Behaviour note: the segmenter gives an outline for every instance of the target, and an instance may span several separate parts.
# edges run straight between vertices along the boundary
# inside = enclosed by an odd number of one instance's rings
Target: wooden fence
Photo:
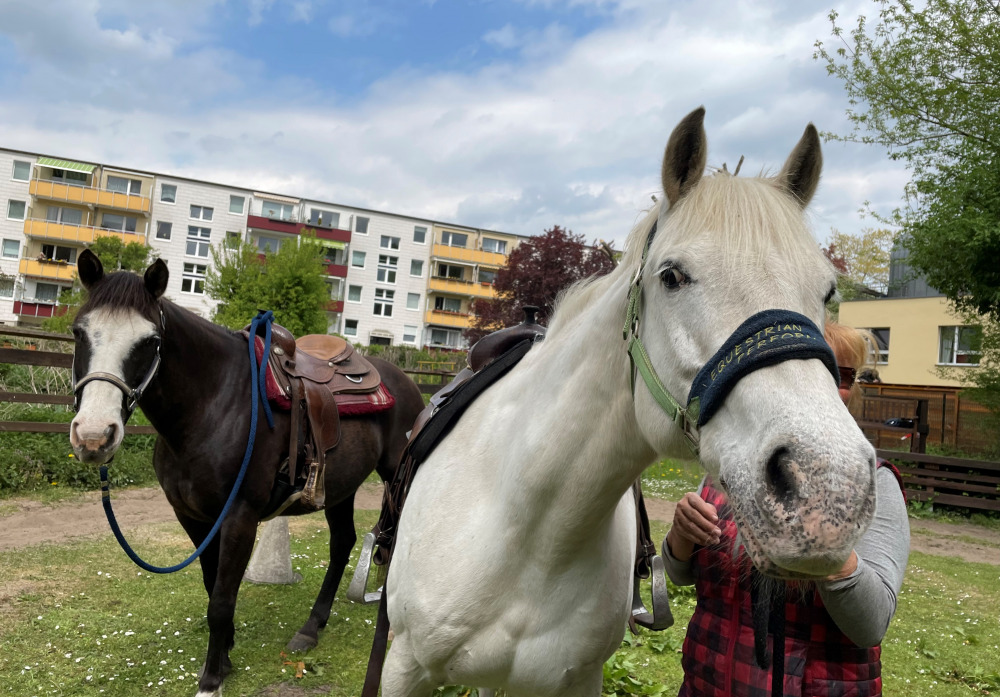
[[[59,344],[72,344],[74,337],[31,329],[0,325],[0,337],[9,337],[0,341],[0,364],[21,365],[71,370],[73,357],[71,352],[39,350],[40,343],[55,342]],[[42,392],[12,392],[0,390],[0,403],[73,405],[73,395]],[[0,421],[0,432],[59,433],[69,433],[70,423],[58,423],[27,421]],[[449,383],[455,373],[443,370],[404,370],[408,374],[413,376],[423,394],[433,394]],[[153,426],[127,425],[126,434],[156,434]],[[15,340],[20,346],[14,346]]]
[[[958,387],[929,387],[883,384],[864,384],[862,405],[855,415],[859,421],[883,422],[892,418],[917,418],[918,405],[922,400],[926,402],[926,417],[920,421],[927,426],[926,443],[945,445],[970,454],[987,453],[1000,447],[1000,436],[998,432],[996,418],[984,407],[963,396]],[[887,445],[887,440],[877,445]]]

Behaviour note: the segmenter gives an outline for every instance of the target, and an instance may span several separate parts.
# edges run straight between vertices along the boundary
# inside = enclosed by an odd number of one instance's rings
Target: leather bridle
[[[127,422],[136,408],[143,394],[156,375],[161,362],[161,355],[160,351],[162,338],[158,333],[155,337],[155,354],[148,368],[144,377],[136,387],[130,387],[122,378],[111,373],[97,371],[89,373],[75,383],[73,391],[74,395],[74,412],[78,411],[82,395],[82,389],[89,383],[99,381],[110,383],[119,389],[123,395],[123,424]],[[161,329],[165,330],[165,318],[161,308],[159,312]]]

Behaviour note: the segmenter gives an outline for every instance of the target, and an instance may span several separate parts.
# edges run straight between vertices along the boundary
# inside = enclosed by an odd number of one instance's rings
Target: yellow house
[[[497,272],[521,238],[515,235],[464,227],[435,225],[433,229],[433,245],[431,250],[425,316],[426,331],[422,345],[438,348],[464,348],[466,344],[462,336],[462,330],[470,326],[472,315],[471,307],[474,300],[495,297],[493,285]]]
[[[962,371],[973,370],[978,363],[978,354],[972,350],[979,328],[965,325],[962,318],[956,314],[947,298],[937,295],[926,297],[892,297],[841,302],[839,321],[848,326],[871,330],[879,344],[877,369],[883,382],[892,384],[930,386],[961,386],[961,380],[939,375],[940,367],[953,368],[950,372],[959,377]]]

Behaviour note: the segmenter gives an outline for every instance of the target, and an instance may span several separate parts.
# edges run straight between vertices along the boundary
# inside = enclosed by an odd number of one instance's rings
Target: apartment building
[[[187,178],[0,149],[0,204],[7,213],[0,220],[0,323],[36,325],[66,309],[58,304],[61,291],[72,286],[78,253],[102,235],[149,245],[171,270],[166,296],[176,303],[209,319],[216,303],[206,295],[205,281],[212,264],[211,247],[249,240],[262,254],[311,239],[322,249],[331,296],[327,305],[328,331],[340,333],[357,343],[465,348],[462,330],[470,325],[472,300],[492,297],[495,274],[522,237],[514,235]]]
[[[477,299],[489,299],[495,296],[493,284],[499,268],[505,264],[508,256],[523,238],[515,235],[458,226],[437,224],[433,228],[433,245],[430,251],[430,273],[427,286],[428,299],[424,320],[426,325],[423,344],[434,348],[465,348],[466,344],[461,331],[470,326],[472,319],[472,304]]]

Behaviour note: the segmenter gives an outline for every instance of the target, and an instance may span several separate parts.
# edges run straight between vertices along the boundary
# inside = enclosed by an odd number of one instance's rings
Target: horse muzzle
[[[95,424],[81,423],[74,419],[70,428],[70,441],[76,458],[86,464],[105,464],[112,459],[122,441],[122,427],[115,423]]]

